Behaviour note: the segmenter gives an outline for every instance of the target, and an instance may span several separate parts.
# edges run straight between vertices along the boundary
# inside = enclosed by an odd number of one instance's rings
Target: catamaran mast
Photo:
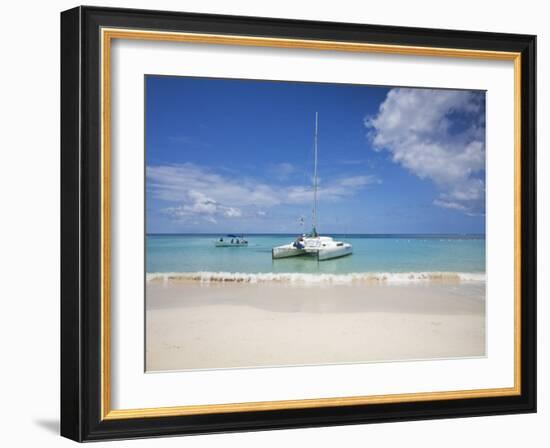
[[[317,232],[316,228],[317,222],[317,190],[318,186],[317,173],[317,164],[318,142],[318,112],[316,112],[315,119],[315,126],[314,149],[314,180],[313,178],[314,198],[313,211],[312,222],[313,226],[312,233],[313,236],[317,236]]]

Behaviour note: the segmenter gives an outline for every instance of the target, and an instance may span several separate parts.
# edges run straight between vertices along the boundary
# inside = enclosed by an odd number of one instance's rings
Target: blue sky
[[[319,112],[319,193],[318,230],[322,233],[485,233],[485,96],[483,92],[290,82],[146,76],[146,224],[148,233],[269,233],[273,232],[294,233],[309,231],[311,224],[314,118]]]

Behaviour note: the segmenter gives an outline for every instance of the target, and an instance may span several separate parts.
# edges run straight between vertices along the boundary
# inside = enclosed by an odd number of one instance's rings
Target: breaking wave
[[[224,283],[252,283],[313,284],[348,284],[371,283],[405,283],[428,282],[458,283],[485,282],[485,273],[445,272],[419,272],[397,273],[379,272],[336,274],[283,273],[256,273],[210,272],[182,272],[180,273],[147,273],[147,282],[173,282]]]

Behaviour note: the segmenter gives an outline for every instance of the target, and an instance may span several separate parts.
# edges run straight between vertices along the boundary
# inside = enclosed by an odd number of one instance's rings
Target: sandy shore
[[[485,283],[435,282],[400,284],[319,285],[315,286],[280,284],[203,284],[196,282],[147,282],[146,319],[146,367],[149,371],[298,365],[485,356]]]

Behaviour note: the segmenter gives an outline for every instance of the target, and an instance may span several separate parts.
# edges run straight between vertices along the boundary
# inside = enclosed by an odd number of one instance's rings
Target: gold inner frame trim
[[[448,48],[393,45],[299,39],[266,38],[262,37],[150,31],[131,29],[101,28],[101,222],[101,334],[100,338],[101,360],[101,400],[100,411],[102,420],[193,415],[235,412],[294,409],[390,403],[511,396],[521,394],[521,193],[521,53]],[[435,57],[448,57],[513,61],[514,65],[514,283],[514,387],[396,394],[252,402],[127,409],[111,409],[110,370],[110,159],[110,52],[112,39],[122,39],[263,47],[368,53],[375,53]]]

